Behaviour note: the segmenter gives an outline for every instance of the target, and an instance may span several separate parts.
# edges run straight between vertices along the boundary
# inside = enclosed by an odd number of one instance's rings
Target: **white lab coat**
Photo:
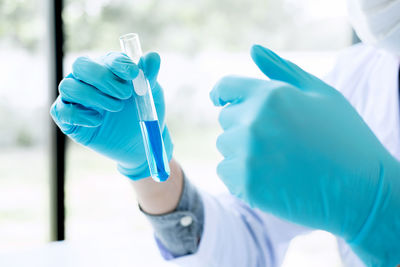
[[[251,208],[242,202],[231,196],[214,197],[202,191],[205,213],[205,219],[203,235],[197,253],[171,260],[180,266],[201,267],[255,267],[280,266],[282,262],[290,241],[297,235],[311,231],[307,228],[281,220],[269,214]],[[399,58],[382,51],[360,44],[346,50],[339,56],[336,67],[325,81],[342,92],[342,93],[357,110],[382,143],[400,161],[399,80]],[[339,251],[346,266],[358,267],[364,265],[342,239],[338,238]]]

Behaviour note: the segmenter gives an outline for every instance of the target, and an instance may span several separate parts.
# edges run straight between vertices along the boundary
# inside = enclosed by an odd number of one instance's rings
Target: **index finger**
[[[72,74],[75,78],[80,80],[95,87],[104,93],[118,99],[127,99],[131,97],[133,91],[132,82],[123,79],[114,74],[112,71],[102,64],[92,60],[86,57],[80,57],[73,62],[72,70]]]

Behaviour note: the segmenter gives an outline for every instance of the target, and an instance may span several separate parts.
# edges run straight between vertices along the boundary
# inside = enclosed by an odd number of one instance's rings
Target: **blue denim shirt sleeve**
[[[204,208],[200,194],[198,191],[189,181],[184,174],[183,189],[181,197],[177,207],[173,212],[160,215],[152,215],[142,211],[150,222],[153,228],[157,243],[164,258],[169,259],[176,257],[192,254],[197,251],[200,239],[202,235],[204,222]]]

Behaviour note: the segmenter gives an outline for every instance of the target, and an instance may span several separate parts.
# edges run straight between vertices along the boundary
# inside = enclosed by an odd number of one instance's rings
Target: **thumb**
[[[251,56],[253,60],[258,67],[266,76],[272,80],[276,80],[288,83],[300,89],[305,90],[309,87],[310,83],[317,78],[308,73],[293,63],[280,57],[276,54],[270,50],[259,45],[253,45],[251,49]]]

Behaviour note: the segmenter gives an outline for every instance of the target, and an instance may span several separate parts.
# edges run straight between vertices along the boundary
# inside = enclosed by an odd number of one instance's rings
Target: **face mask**
[[[348,8],[350,21],[358,35],[363,42],[386,50],[395,54],[400,55],[400,0],[348,0]]]

